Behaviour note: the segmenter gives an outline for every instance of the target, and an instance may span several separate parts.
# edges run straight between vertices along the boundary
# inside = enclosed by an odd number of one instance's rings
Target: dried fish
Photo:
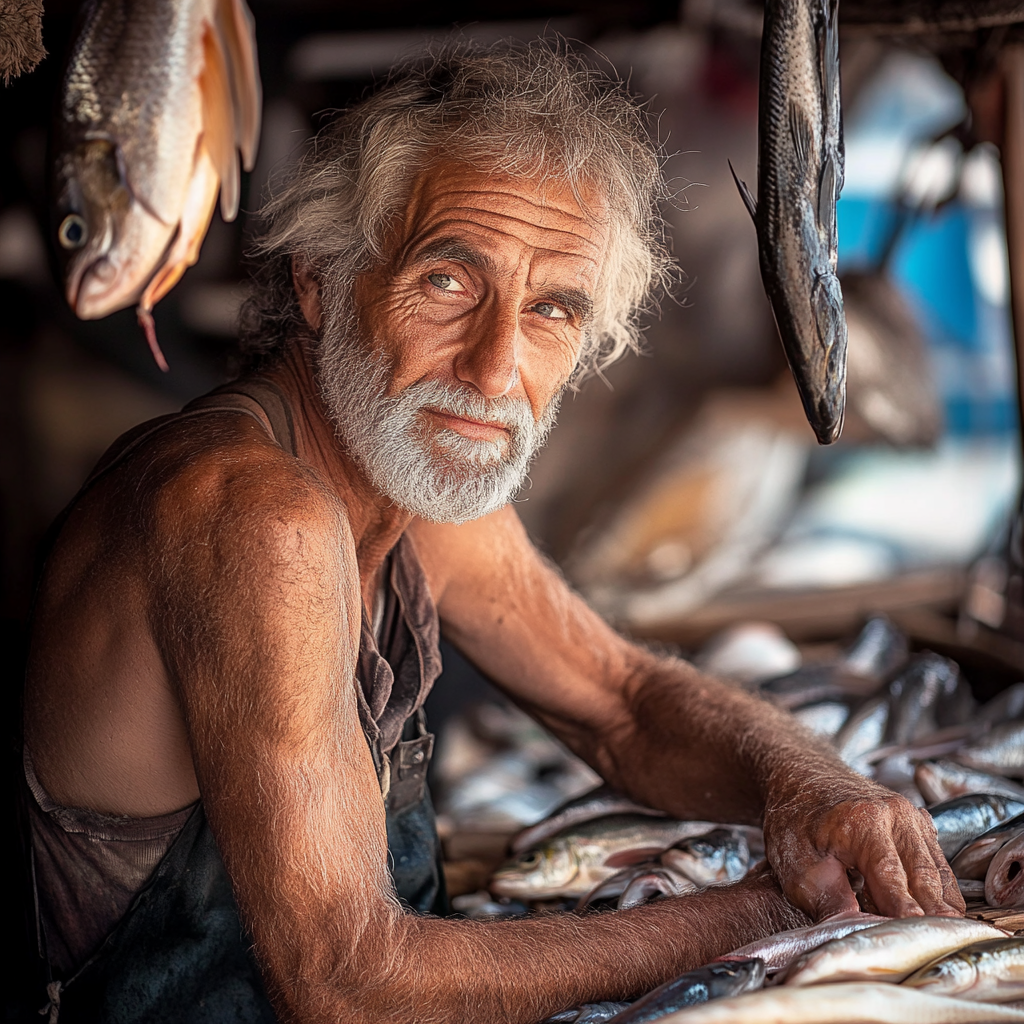
[[[1010,840],[1024,832],[1024,814],[1018,814],[987,831],[964,847],[951,862],[951,867],[958,880],[984,880],[993,857]]]
[[[507,862],[494,873],[489,888],[494,893],[515,898],[538,899],[557,897],[581,897],[624,866],[649,859],[679,840],[711,831],[716,823],[655,818],[638,815],[614,815],[574,826],[519,854],[517,858]]]
[[[920,967],[945,954],[978,940],[1005,937],[1004,932],[987,923],[970,919],[926,916],[888,921],[829,942],[795,960],[785,974],[783,984],[790,986],[807,986],[840,981],[901,981]]]
[[[838,0],[768,0],[765,5],[761,55],[758,139],[758,198],[756,204],[744,184],[735,179],[757,229],[762,278],[808,420],[820,444],[834,443],[842,429],[845,399],[847,331],[840,285],[836,274],[837,252],[836,204],[843,182],[843,150],[840,114],[838,42]]]
[[[993,857],[985,877],[985,900],[991,907],[1024,907],[1024,832],[1019,832],[998,850]]]
[[[1024,803],[1009,797],[987,794],[972,794],[944,802],[928,809],[937,831],[939,844],[946,858],[950,861],[967,844],[1000,823],[1024,811]]]
[[[885,917],[854,911],[834,915],[814,925],[782,932],[744,946],[722,959],[744,958],[758,958],[764,961],[769,973],[779,972],[787,968],[798,957],[830,941],[888,921]]]
[[[891,985],[859,983],[818,985],[806,988],[771,988],[681,1011],[662,1019],[658,1024],[998,1024],[1003,1021],[1022,1021],[1024,1014],[1015,1009],[934,995],[917,989]]]
[[[946,956],[920,969],[904,981],[903,985],[928,991],[933,994],[980,1002],[1007,1002],[1024,998],[1024,941],[1016,938],[1001,938],[975,943]]]
[[[661,1020],[670,1013],[713,1000],[735,996],[761,988],[765,978],[765,965],[761,959],[750,958],[731,962],[716,962],[686,973],[646,994],[614,1018],[614,1024],[641,1024]]]
[[[542,821],[523,829],[512,838],[509,845],[510,852],[519,853],[568,828],[582,823],[616,814],[637,814],[655,817],[665,817],[664,812],[641,805],[606,784],[602,785],[563,803]]]
[[[989,793],[1007,796],[1024,801],[1024,787],[998,776],[964,767],[949,760],[919,762],[915,770],[914,781],[927,803],[934,803],[973,793]]]
[[[79,30],[66,68],[55,136],[54,229],[63,263],[67,301],[81,319],[95,319],[136,303],[156,361],[166,370],[152,327],[151,310],[196,260],[220,191],[222,216],[229,221],[237,214],[240,190],[239,149],[246,169],[253,167],[259,130],[261,99],[252,18],[244,0],[157,0],[129,5],[120,0],[92,0],[83,6]]]

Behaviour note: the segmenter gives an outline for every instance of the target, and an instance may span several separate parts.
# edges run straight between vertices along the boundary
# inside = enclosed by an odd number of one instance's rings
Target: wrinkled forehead
[[[391,250],[398,259],[435,236],[466,237],[468,241],[511,246],[592,266],[595,275],[603,260],[609,233],[609,207],[605,192],[597,184],[585,181],[574,189],[565,178],[554,175],[520,175],[489,171],[461,161],[441,159],[430,164],[417,174],[407,203],[394,225]]]

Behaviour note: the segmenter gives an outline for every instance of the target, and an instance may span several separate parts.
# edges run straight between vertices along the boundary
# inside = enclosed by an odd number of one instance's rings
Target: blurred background
[[[635,636],[691,654],[736,621],[771,621],[806,651],[822,650],[853,634],[868,612],[884,611],[920,646],[955,657],[980,696],[1022,678],[1024,645],[1003,630],[1007,527],[1020,496],[1020,454],[1000,158],[984,129],[985,83],[1012,26],[935,39],[844,25],[841,47],[847,167],[839,214],[840,262],[850,330],[848,424],[839,444],[820,450],[804,419],[760,282],[754,229],[731,180],[727,160],[752,186],[756,179],[757,83],[761,10],[738,0],[450,3],[441,7],[391,0],[357,6],[317,0],[252,0],[265,95],[259,162],[243,180],[242,214],[229,226],[215,216],[198,264],[154,311],[170,374],[156,369],[131,310],[88,324],[70,314],[52,273],[48,242],[47,135],[77,4],[48,0],[44,18],[45,61],[0,93],[0,378],[3,589],[0,598],[7,691],[15,701],[34,574],[47,527],[115,436],[144,419],[175,410],[233,373],[235,317],[247,287],[243,255],[268,178],[292,161],[329,111],[360,97],[400,57],[453,30],[484,41],[557,32],[613,67],[648,104],[665,151],[676,199],[664,210],[683,282],[648,324],[644,355],[628,357],[566,399],[558,426],[519,499],[519,511],[536,541],[604,615]],[[466,686],[470,670],[447,648],[446,683],[432,700],[439,716]]]

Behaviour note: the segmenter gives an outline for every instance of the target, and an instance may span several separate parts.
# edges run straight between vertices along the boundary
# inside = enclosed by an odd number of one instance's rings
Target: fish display
[[[985,876],[985,899],[989,906],[996,907],[1024,907],[1024,831],[1017,833],[994,854]]]
[[[962,880],[984,880],[993,857],[1005,844],[1024,832],[1024,814],[1018,814],[993,827],[963,847],[950,863],[956,877]]]
[[[962,746],[952,755],[955,760],[969,767],[988,772],[994,772],[1019,778],[1024,776],[1024,720],[1015,720],[996,725],[985,735]]]
[[[914,773],[914,782],[927,803],[939,803],[956,797],[973,793],[988,793],[1024,800],[1024,787],[1000,776],[966,767],[950,760],[919,762]]]
[[[737,880],[745,876],[750,866],[750,847],[744,835],[732,829],[716,829],[702,835],[680,841],[660,855],[661,863],[684,876],[700,887],[722,882]]]
[[[832,444],[841,434],[845,404],[847,330],[840,282],[836,274],[838,244],[835,206],[843,183],[844,167],[839,87],[838,0],[767,0],[764,12],[758,109],[758,181],[756,202],[739,178],[735,180],[756,227],[762,279],[807,418],[820,444]]]
[[[680,840],[709,832],[716,827],[715,823],[619,814],[574,826],[547,839],[500,867],[493,875],[489,887],[492,892],[505,897],[537,899],[560,897],[582,897],[621,868],[630,864],[650,859]]]
[[[653,990],[623,1010],[613,1018],[615,1024],[646,1024],[664,1019],[668,1014],[713,1000],[735,996],[758,989],[762,986],[766,975],[764,961],[755,958],[728,962],[713,963],[687,973]]]
[[[69,305],[80,319],[96,319],[134,304],[155,360],[167,370],[153,327],[152,308],[196,261],[218,199],[224,220],[236,217],[240,194],[240,161],[247,171],[254,165],[260,125],[261,94],[252,17],[244,0],[158,0],[128,5],[118,0],[89,0],[82,9],[79,27],[65,71],[53,142],[53,230]]]
[[[1003,1021],[1023,1021],[1024,1012],[1012,1008],[934,995],[924,990],[883,984],[857,983],[852,984],[840,983],[801,988],[770,988],[680,1011],[661,1019],[660,1024],[998,1024]]]
[[[606,784],[603,784],[562,804],[540,822],[518,832],[509,842],[510,853],[517,854],[534,846],[538,843],[572,826],[616,814],[639,814],[664,818],[664,812],[641,805]]]
[[[1017,938],[996,938],[973,944],[941,958],[917,971],[904,981],[905,986],[922,989],[933,994],[985,1002],[1007,1002],[1024,999],[1024,940]]]
[[[1005,932],[987,923],[971,919],[927,916],[887,921],[833,940],[797,958],[784,975],[783,983],[788,986],[812,986],[828,982],[878,980],[899,982],[930,961],[977,941],[1005,937]]]
[[[727,959],[738,958],[757,958],[763,960],[770,975],[787,969],[800,956],[828,942],[888,921],[886,917],[859,912],[845,912],[830,917],[814,925],[782,932],[744,946],[730,954]]]
[[[907,745],[945,726],[964,724],[969,717],[974,705],[972,696],[955,663],[937,655],[927,653],[913,657],[908,665],[889,685],[891,711],[883,742],[898,745]]]
[[[970,794],[928,808],[937,831],[939,844],[948,861],[953,859],[964,846],[1000,823],[1024,811],[1024,803],[1009,797],[987,794]]]

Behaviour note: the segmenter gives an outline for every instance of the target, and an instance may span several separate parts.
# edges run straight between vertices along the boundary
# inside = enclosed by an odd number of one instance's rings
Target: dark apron
[[[39,1004],[49,997],[49,1020],[70,1024],[260,1024],[276,1021],[252,949],[252,939],[240,921],[229,878],[200,802],[131,907],[94,955],[69,979],[49,979]],[[422,702],[441,667],[436,632],[436,612],[425,610],[422,598],[410,602],[410,553],[397,549],[392,555],[389,575],[390,620],[386,631],[397,638],[398,664],[393,666],[379,653],[364,613],[359,660],[358,710],[385,800],[389,866],[398,896],[407,911],[443,916],[448,910],[435,817],[425,780],[434,742],[426,728]],[[284,448],[294,454],[294,435],[287,403],[277,389],[263,381],[231,386],[186,408],[185,415],[227,409],[245,412],[262,422]],[[133,431],[113,457],[104,459],[86,486],[115,465],[172,416]]]

